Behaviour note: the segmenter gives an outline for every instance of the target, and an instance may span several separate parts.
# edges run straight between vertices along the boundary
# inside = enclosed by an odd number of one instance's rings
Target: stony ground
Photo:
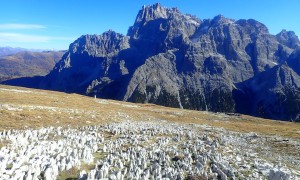
[[[0,179],[66,179],[70,178],[81,179],[237,179],[300,179],[300,128],[299,124],[282,122],[277,122],[240,115],[191,111],[161,107],[153,105],[134,104],[83,97],[78,95],[11,87],[0,86],[0,115],[1,119],[0,144]]]

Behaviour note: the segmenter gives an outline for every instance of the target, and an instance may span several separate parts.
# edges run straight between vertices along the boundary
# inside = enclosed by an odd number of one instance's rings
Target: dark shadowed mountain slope
[[[174,107],[202,110],[233,112],[241,112],[269,118],[290,120],[297,117],[297,107],[293,110],[283,110],[277,113],[281,109],[297,106],[299,101],[292,101],[292,105],[280,104],[278,99],[272,100],[274,94],[280,98],[299,97],[298,89],[299,85],[299,54],[296,49],[299,45],[298,37],[292,32],[283,31],[275,36],[270,34],[266,26],[255,20],[237,20],[229,19],[219,15],[211,19],[201,20],[191,15],[185,15],[175,8],[165,8],[159,4],[144,6],[139,12],[133,25],[129,28],[127,37],[109,30],[101,35],[84,35],[71,44],[68,51],[49,74],[41,81],[40,88],[92,95],[96,94],[99,97],[135,102],[152,103]],[[276,94],[279,88],[281,94]],[[269,106],[275,106],[270,111]],[[260,109],[265,110],[261,114]]]
[[[256,116],[274,119],[287,119],[300,122],[300,76],[291,68],[286,65],[288,64],[284,64],[273,67],[273,68],[263,72],[247,81],[240,84],[241,86],[239,89],[234,91],[234,95],[236,95],[236,111],[247,114],[251,114]]]
[[[51,73],[46,76],[45,81],[42,82],[42,87],[48,89],[71,92],[76,92],[85,93],[90,83],[100,77],[107,77],[107,79],[117,77],[119,72],[117,71],[119,67],[115,67],[115,71],[113,68],[119,60],[117,58],[121,51],[129,47],[129,38],[117,33],[109,31],[101,35],[87,35],[81,37],[71,44],[68,52],[64,54],[61,61],[57,63]],[[135,52],[131,54],[134,56]]]

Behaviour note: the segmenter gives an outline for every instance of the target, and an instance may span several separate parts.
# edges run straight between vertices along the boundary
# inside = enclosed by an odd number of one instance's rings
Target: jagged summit
[[[220,15],[215,16],[212,20],[212,24],[220,25],[221,24],[230,24],[236,22],[234,21],[236,20],[227,18],[220,14]]]
[[[283,30],[278,34],[276,36],[278,40],[279,41],[287,46],[291,48],[295,48],[300,47],[300,42],[297,35],[296,36],[295,32],[291,31],[286,31],[285,29]]]
[[[86,53],[89,55],[99,57],[104,57],[111,53],[115,52],[114,51],[126,48],[128,45],[128,38],[127,38],[121,34],[114,32],[116,31],[109,30],[100,35],[84,35],[79,38],[72,43],[69,48],[69,51],[73,53],[81,54]]]
[[[166,19],[171,18],[169,17],[175,14],[182,14],[179,10],[178,8],[169,8],[161,6],[160,2],[155,4],[146,6],[145,4],[139,12],[136,18],[135,23],[148,22],[148,21],[161,18]]]
[[[158,19],[158,18],[162,18],[166,19],[168,18],[168,14],[167,13],[169,9],[163,7],[158,3],[156,4],[147,6],[143,6],[142,10],[140,10],[136,18],[135,23],[145,23],[151,20]]]
[[[129,28],[127,35],[137,39],[143,35],[144,31],[146,31],[147,35],[154,33],[158,37],[157,33],[160,34],[159,32],[166,32],[159,35],[162,36],[169,35],[173,36],[173,35],[177,36],[178,32],[184,35],[187,33],[190,35],[194,32],[185,32],[189,29],[194,29],[200,25],[201,20],[191,15],[187,14],[183,14],[176,8],[167,8],[163,7],[158,3],[153,5],[145,6],[140,10],[136,18],[134,25]],[[177,30],[173,29],[176,25]]]
[[[267,27],[262,23],[256,20],[252,19],[240,19],[242,20],[237,20],[236,23],[237,24],[246,28],[251,28],[255,30],[254,33],[259,34],[269,34],[269,31]]]

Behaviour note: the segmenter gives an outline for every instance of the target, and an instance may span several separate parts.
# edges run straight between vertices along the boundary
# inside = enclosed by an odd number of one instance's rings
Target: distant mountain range
[[[137,15],[134,25],[129,28],[127,36],[111,31],[106,32],[100,35],[84,35],[71,44],[68,50],[50,73],[33,84],[29,81],[15,80],[14,84],[21,84],[25,86],[34,86],[40,88],[68,92],[72,92],[125,101],[151,103],[180,108],[226,112],[237,112],[267,118],[296,121],[300,121],[300,42],[294,32],[284,30],[277,35],[270,34],[267,27],[263,24],[253,19],[245,20],[237,20],[229,19],[219,15],[211,19],[201,20],[194,16],[181,13],[177,8],[165,8],[158,4],[148,6],[144,6]]]
[[[14,49],[14,51],[10,51],[11,55],[8,55],[0,57],[0,82],[6,80],[15,78],[24,77],[42,76],[46,75],[52,70],[54,66],[61,58],[65,51],[51,51],[37,52],[33,52],[23,49]]]
[[[7,56],[7,55],[11,55],[15,54],[19,52],[25,51],[27,50],[23,48],[19,48],[5,47],[0,47],[0,57]]]

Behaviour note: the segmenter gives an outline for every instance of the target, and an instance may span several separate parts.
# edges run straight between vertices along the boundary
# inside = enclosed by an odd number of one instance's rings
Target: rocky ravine
[[[204,125],[191,124],[187,125],[167,122],[162,120],[140,122],[129,120],[121,122],[98,126],[90,126],[74,128],[51,127],[34,130],[8,130],[0,133],[0,141],[8,144],[0,149],[0,179],[43,179],[50,180],[58,178],[65,172],[78,169],[77,179],[84,179],[150,179],[188,179],[192,178],[215,179],[268,179],[275,180],[300,179],[300,161],[299,157],[277,154],[270,150],[266,141],[268,137],[253,133],[235,133],[222,129],[214,128]],[[299,140],[290,142],[296,147],[300,147]],[[280,141],[289,141],[284,139],[276,139]]]
[[[185,15],[175,8],[165,8],[158,4],[148,6],[144,6],[137,15],[134,25],[130,27],[126,36],[110,31],[106,32],[101,35],[84,35],[71,44],[68,51],[49,74],[44,78],[38,86],[40,88],[91,95],[95,94],[99,97],[135,102],[152,103],[173,107],[224,112],[238,112],[267,118],[299,121],[300,103],[300,92],[299,40],[295,33],[284,30],[275,36],[270,34],[265,25],[252,19],[246,20],[232,20],[219,15],[212,19],[201,20],[191,15]]]

